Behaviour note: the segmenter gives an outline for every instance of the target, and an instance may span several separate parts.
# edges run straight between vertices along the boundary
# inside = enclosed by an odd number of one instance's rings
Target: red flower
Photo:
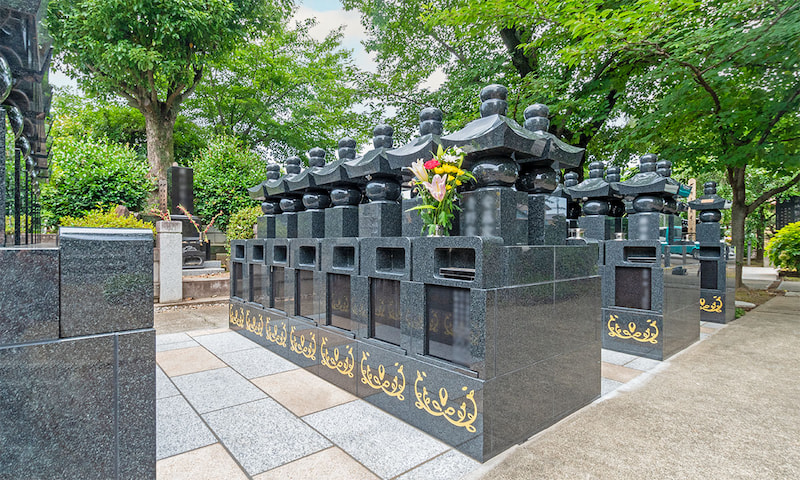
[[[429,170],[431,170],[435,168],[440,166],[440,162],[436,159],[434,158],[424,163],[424,167]]]

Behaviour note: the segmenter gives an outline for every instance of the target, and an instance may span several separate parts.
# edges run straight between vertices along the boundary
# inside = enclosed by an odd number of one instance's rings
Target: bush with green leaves
[[[253,228],[262,212],[260,207],[248,207],[240,210],[230,217],[226,234],[227,242],[229,245],[231,240],[246,239],[254,238],[254,230]]]
[[[237,140],[230,137],[218,136],[211,139],[206,147],[197,158],[192,161],[190,166],[194,168],[194,177],[195,213],[207,221],[219,212],[222,212],[216,224],[220,230],[226,231],[232,215],[245,208],[259,205],[249,197],[247,189],[266,180],[266,163],[262,161],[256,153],[250,150]]]
[[[789,270],[800,271],[800,222],[796,222],[787,225],[776,232],[765,248],[771,262],[777,267]]]
[[[153,185],[147,176],[148,172],[148,163],[130,147],[113,143],[103,139],[83,139],[71,136],[63,136],[55,139],[50,151],[51,177],[49,183],[42,185],[41,196],[43,215],[54,225],[62,216],[81,217],[93,210],[100,208],[105,209],[119,205],[123,205],[134,211],[142,209]]]
[[[15,229],[15,218],[13,214],[5,216],[5,224],[4,228],[5,234],[10,235],[14,233]],[[25,215],[21,215],[20,222],[20,232],[25,234],[28,223],[28,217]]]
[[[85,215],[80,217],[62,217],[60,226],[81,227],[112,228],[129,228],[148,229],[152,230],[155,236],[156,233],[154,224],[140,220],[132,215],[124,216],[119,216],[115,214],[115,207],[107,210],[102,209],[92,210]]]

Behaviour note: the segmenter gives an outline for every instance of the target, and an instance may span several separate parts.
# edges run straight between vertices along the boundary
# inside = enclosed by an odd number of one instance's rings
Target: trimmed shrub
[[[766,252],[771,262],[777,267],[789,270],[800,271],[800,222],[796,222],[787,225],[778,231],[768,243],[766,246]]]
[[[119,205],[123,205],[134,211],[142,209],[153,184],[147,177],[148,171],[147,161],[138,155],[132,148],[100,139],[80,139],[76,137],[67,136],[58,138],[54,141],[50,156],[51,168],[51,177],[49,183],[42,185],[42,196],[43,216],[48,219],[50,224],[56,224],[61,217],[82,217],[96,209],[106,209]]]
[[[227,242],[229,245],[231,240],[246,239],[250,239],[254,238],[254,232],[253,228],[257,221],[258,216],[262,215],[261,207],[249,207],[240,210],[231,216],[226,234]]]
[[[84,216],[78,218],[66,216],[61,219],[61,226],[86,227],[109,228],[129,228],[152,229],[154,236],[156,233],[154,224],[140,220],[131,215],[122,217],[115,214],[114,208],[107,210],[100,209],[91,211]]]
[[[262,182],[266,177],[266,163],[261,160],[256,153],[250,150],[240,142],[230,137],[218,136],[210,140],[207,147],[190,165],[194,170],[195,213],[207,221],[219,212],[223,212],[215,223],[219,229],[226,232],[232,215],[240,210],[259,205],[249,197],[246,189]]]

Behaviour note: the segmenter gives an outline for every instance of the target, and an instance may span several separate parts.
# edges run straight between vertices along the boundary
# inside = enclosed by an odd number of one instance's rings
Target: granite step
[[[214,267],[210,268],[206,267],[207,268],[185,269],[182,270],[182,274],[184,277],[191,276],[198,276],[215,274],[224,273],[225,271],[222,267]]]

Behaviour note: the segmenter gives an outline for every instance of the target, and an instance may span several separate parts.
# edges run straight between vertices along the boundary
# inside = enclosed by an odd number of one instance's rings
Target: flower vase
[[[441,237],[446,236],[445,234],[445,230],[443,225],[434,225],[434,233],[429,236],[436,237]]]

